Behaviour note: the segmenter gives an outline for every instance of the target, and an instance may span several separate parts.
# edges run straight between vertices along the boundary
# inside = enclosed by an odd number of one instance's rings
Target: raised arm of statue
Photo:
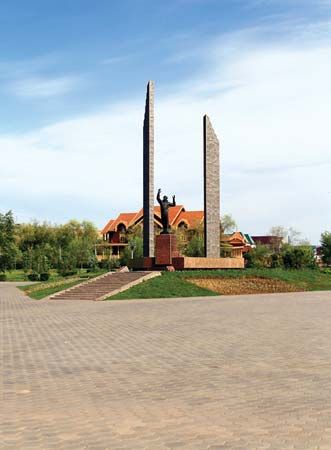
[[[170,207],[175,207],[176,206],[175,195],[173,195],[172,199],[173,199],[172,203],[169,204]]]
[[[160,195],[161,193],[161,189],[158,189],[157,196],[157,200],[160,205],[161,205],[161,199]]]

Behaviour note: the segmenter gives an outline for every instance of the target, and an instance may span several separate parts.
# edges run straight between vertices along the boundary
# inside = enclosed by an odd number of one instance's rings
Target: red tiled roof
[[[227,242],[231,244],[235,244],[237,242],[238,244],[245,245],[245,240],[241,233],[238,231],[236,232],[235,232],[230,235],[223,235],[222,240],[223,242]]]
[[[126,227],[127,229],[131,224],[132,220],[135,218],[136,214],[137,213],[122,213],[114,220],[113,220],[108,230],[109,231],[115,231],[117,230],[117,226],[121,223],[123,223]]]
[[[176,219],[183,209],[184,212],[185,210],[183,206],[184,205],[177,205],[174,207],[169,208],[169,224],[172,225],[173,225]],[[154,206],[154,214],[161,218],[160,206]]]
[[[174,226],[178,226],[182,221],[186,222],[189,228],[194,228],[201,224],[203,222],[204,216],[204,211],[181,211],[174,223]]]
[[[114,221],[113,219],[109,220],[108,222],[102,230],[101,229],[101,234],[103,234],[103,235],[110,231],[111,226]]]
[[[197,226],[203,221],[204,215],[204,211],[185,211],[184,205],[178,205],[169,209],[169,222],[171,226],[177,227],[180,222],[183,221],[187,222],[188,225],[191,229]],[[123,223],[127,228],[141,221],[143,217],[143,209],[141,209],[137,212],[131,213],[122,213],[114,220],[110,220],[107,224],[102,230],[102,234],[112,231],[116,231],[118,224]],[[160,206],[154,206],[154,214],[160,221],[161,217]]]

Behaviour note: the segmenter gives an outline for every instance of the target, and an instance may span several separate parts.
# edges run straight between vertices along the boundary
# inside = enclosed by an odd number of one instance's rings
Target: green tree
[[[129,245],[125,247],[123,254],[120,259],[120,261],[121,265],[126,266],[127,266],[132,262],[134,263],[139,260],[143,257],[143,240],[140,236],[136,236],[132,238],[131,238],[128,244],[130,244]],[[133,250],[133,259],[132,256],[132,248]]]
[[[231,215],[230,214],[226,214],[221,217],[220,226],[221,230],[221,234],[228,234],[232,233],[237,229],[237,225],[235,221]]]
[[[18,249],[16,245],[15,236],[15,224],[12,211],[2,214],[0,212],[0,272],[5,272],[5,271],[13,268],[15,264],[15,260],[18,253]]]
[[[283,248],[282,253],[283,263],[285,268],[301,269],[304,268],[315,268],[315,261],[314,254],[313,250],[311,246],[295,246],[287,245]]]
[[[186,256],[197,257],[203,257],[204,255],[204,241],[202,237],[198,235],[196,235],[192,237],[192,238],[189,242],[185,250],[185,254]]]
[[[327,231],[325,231],[321,236],[322,257],[323,262],[328,265],[331,265],[331,233]]]
[[[271,252],[269,247],[267,246],[262,245],[258,245],[253,249],[249,252],[244,254],[244,255],[246,262],[246,267],[251,268],[259,268],[270,267],[272,262],[271,259]]]

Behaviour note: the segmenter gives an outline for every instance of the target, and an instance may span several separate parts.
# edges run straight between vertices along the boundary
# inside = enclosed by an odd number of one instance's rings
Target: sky
[[[122,0],[118,2],[107,0],[58,0],[54,2],[47,0],[1,0],[0,8],[0,213],[11,209],[19,222],[34,220],[62,223],[72,218],[91,220],[100,228],[120,212],[137,211],[142,205],[142,130],[146,85],[150,79],[155,81],[155,187],[169,195],[176,194],[177,202],[192,210],[203,209],[202,116],[208,114],[221,143],[221,214],[232,214],[241,231],[255,235],[267,234],[272,226],[294,227],[316,245],[322,231],[331,230],[331,186],[329,180],[331,169],[330,123],[331,111],[331,0]]]

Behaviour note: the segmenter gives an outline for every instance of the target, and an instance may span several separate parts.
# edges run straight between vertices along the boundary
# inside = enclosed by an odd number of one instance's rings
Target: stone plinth
[[[214,258],[192,257],[184,257],[180,258],[174,258],[173,263],[174,267],[178,270],[191,269],[244,269],[244,258]]]
[[[176,240],[176,236],[172,234],[161,234],[156,236],[155,257],[155,264],[158,266],[172,266],[173,258],[179,256],[178,254]]]
[[[203,117],[204,132],[204,227],[205,249],[205,256],[208,258],[219,258],[220,254],[220,174],[219,151],[219,142],[215,132],[207,115]]]

